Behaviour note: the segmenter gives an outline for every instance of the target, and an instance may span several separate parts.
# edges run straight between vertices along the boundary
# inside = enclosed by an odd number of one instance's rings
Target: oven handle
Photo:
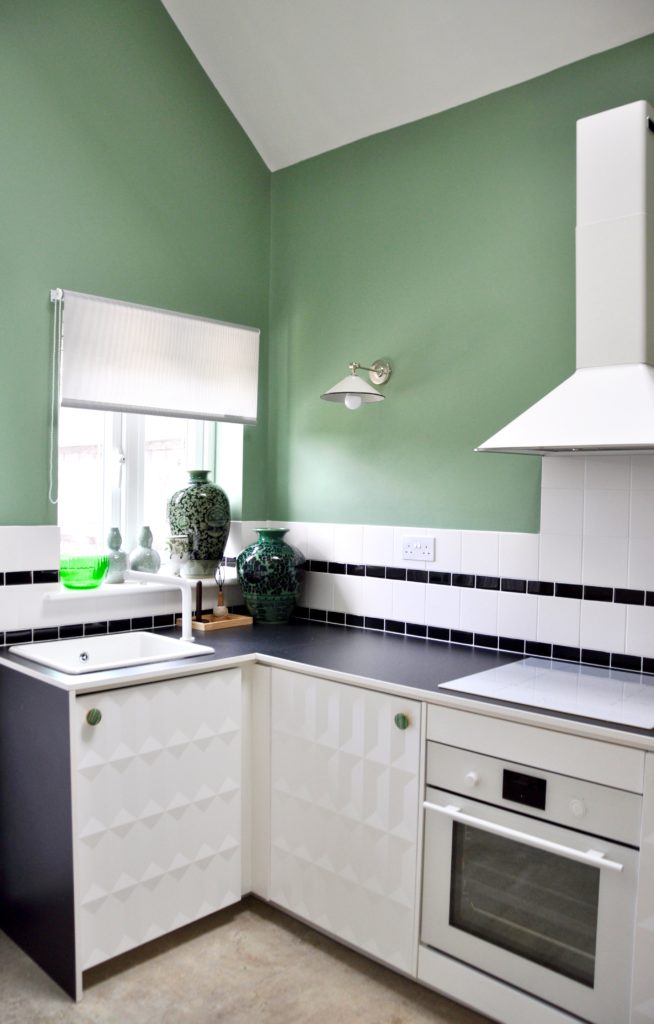
[[[532,847],[554,853],[576,861],[618,872],[622,872],[624,867],[621,863],[606,859],[604,854],[600,851],[590,849],[584,852],[573,848],[473,816],[464,813],[461,808],[453,805],[440,806],[424,800],[423,806],[425,810],[437,812],[453,819],[491,833],[518,841]]]

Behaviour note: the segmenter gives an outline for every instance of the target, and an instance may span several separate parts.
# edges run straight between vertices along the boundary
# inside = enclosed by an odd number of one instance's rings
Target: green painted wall
[[[453,110],[359,142],[273,174],[272,210],[271,373],[273,475],[270,515],[280,519],[537,531],[540,458],[474,453],[472,448],[566,377],[574,368],[575,121],[581,117],[640,98],[654,100],[654,35]],[[350,413],[338,405],[318,401],[318,395],[344,376],[351,358],[365,364],[383,355],[393,360],[394,376],[386,387],[387,401]]]
[[[32,0],[28,3],[5,3],[0,16],[0,341],[0,524],[56,522],[56,511],[47,502],[47,467],[51,313],[49,289],[57,286],[259,326],[262,330],[261,381],[266,382],[269,266],[270,173],[202,71],[158,0]],[[245,429],[244,514],[253,517],[266,515],[266,386],[262,386],[261,426]]]

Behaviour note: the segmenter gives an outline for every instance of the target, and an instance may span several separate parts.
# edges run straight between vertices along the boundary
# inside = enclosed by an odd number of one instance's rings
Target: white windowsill
[[[122,584],[102,584],[96,588],[85,590],[69,590],[59,583],[59,588],[44,593],[43,598],[46,602],[57,601],[105,600],[120,597],[125,598],[141,594],[151,596],[158,593],[173,592],[180,590],[175,584],[151,583],[143,583],[132,581],[127,581]],[[231,586],[237,583],[236,570],[231,568],[226,570],[224,586]],[[218,589],[214,577],[208,577],[200,580],[205,591],[209,588]],[[193,585],[199,580],[190,580]]]

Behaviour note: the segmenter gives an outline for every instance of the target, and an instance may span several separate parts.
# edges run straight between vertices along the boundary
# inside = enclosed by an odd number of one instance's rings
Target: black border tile
[[[302,619],[309,619],[309,609],[304,606],[296,606],[294,610],[294,617]]]
[[[455,586],[469,588],[474,588],[475,584],[475,577],[473,574],[453,573],[452,576],[452,585]]]
[[[404,635],[406,631],[406,623],[396,620],[392,620],[386,619],[384,623],[385,631],[396,634],[400,634]]]
[[[327,569],[328,573],[332,574],[343,575],[346,573],[346,567],[344,563],[334,562],[329,562],[327,565]]]
[[[141,616],[139,617],[135,617],[131,619],[131,627],[132,631],[144,630],[153,628],[153,616]],[[204,608],[203,613],[204,615]]]
[[[344,626],[345,624],[345,614],[341,612],[333,611],[328,611],[327,616],[327,620],[329,624]]]
[[[108,633],[108,625],[107,621],[96,621],[98,622],[84,623],[84,636],[102,635]]]
[[[406,581],[406,569],[397,567],[386,567],[386,578],[391,580],[398,581]]]
[[[587,586],[585,585],[583,589],[583,599],[604,602],[613,602],[613,588],[596,586]]]
[[[452,581],[452,574],[448,572],[434,571],[433,570],[428,572],[428,582],[432,585],[451,585]]]
[[[59,626],[59,635],[60,639],[83,637],[84,633],[84,626],[81,624],[69,624],[65,625]]]
[[[480,576],[476,576],[476,588],[481,589],[495,591],[499,591],[500,587],[500,577],[482,575]]]
[[[583,599],[583,588],[581,584],[559,583],[555,583],[555,596],[557,597],[571,599]]]
[[[654,606],[654,591],[646,591],[646,600],[645,602],[647,606]]]
[[[527,587],[527,580],[509,578],[501,578],[501,591],[512,593],[526,593]]]
[[[642,671],[645,673],[651,674],[654,673],[654,658],[644,657]]]
[[[153,628],[175,627],[175,615],[171,613],[166,613],[164,614],[158,614],[153,616]],[[109,625],[111,630],[111,622]]]
[[[614,602],[640,606],[645,604],[645,591],[628,588],[614,588]]]
[[[527,583],[527,592],[530,594],[540,596],[554,596],[554,583],[549,581],[528,580]]]
[[[406,573],[407,582],[428,583],[428,572],[424,570],[414,569],[408,569]]]
[[[471,645],[473,644],[473,633],[467,631],[451,629],[450,634],[450,639],[452,643]]]
[[[33,642],[41,642],[57,640],[59,639],[59,631],[57,627],[43,627],[41,628],[37,628],[33,630]]]
[[[548,658],[552,658],[552,645],[547,643],[532,641],[526,641],[525,646],[525,654],[528,655]]]
[[[579,662],[581,654],[580,649],[572,646],[553,644],[553,658],[556,660],[562,660],[574,662]]]
[[[474,645],[480,647],[498,649],[499,638],[496,636],[478,633],[474,633]]]
[[[320,609],[310,609],[309,617],[311,621],[327,622],[327,611]]]
[[[427,638],[427,628],[425,625],[413,623],[406,623],[406,634],[410,636],[423,638]]]
[[[318,560],[308,560],[306,568],[307,566],[308,571],[326,573],[328,570],[328,564],[326,561]]]
[[[7,647],[15,644],[30,643],[32,642],[32,629],[24,629],[22,630],[17,630],[7,631],[5,634],[5,643]]]
[[[582,663],[603,667],[610,668],[610,654],[607,652],[598,651],[594,650],[582,649],[581,654],[581,659]]]
[[[5,573],[5,586],[22,585],[32,585],[32,571],[12,571]]]
[[[346,625],[349,627],[359,628],[363,628],[364,624],[364,620],[363,616],[358,615],[350,613],[346,613]]]
[[[366,565],[362,564],[354,564],[348,563],[346,567],[347,574],[353,576],[361,577],[365,576]]]
[[[114,633],[125,632],[131,630],[131,619],[119,619],[117,620],[112,620],[108,622],[108,633]]]
[[[499,649],[515,653],[524,654],[525,650],[525,640],[503,637],[499,637]]]
[[[364,628],[377,631],[384,631],[384,622],[383,618],[366,616],[363,620]]]
[[[384,566],[370,565],[366,567],[366,576],[373,578],[385,578],[386,570]]]
[[[642,668],[642,659],[641,657],[617,653],[611,653],[611,668],[640,672]]]
[[[427,632],[428,638],[434,640],[449,642],[450,638],[450,632],[449,628],[433,626],[427,626]]]
[[[57,583],[59,582],[59,569],[52,569],[50,570],[43,570],[33,571],[32,575],[34,584]]]

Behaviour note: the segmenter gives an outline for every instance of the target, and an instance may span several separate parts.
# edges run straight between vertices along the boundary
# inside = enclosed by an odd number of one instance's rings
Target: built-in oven
[[[628,1020],[641,807],[640,795],[512,763],[432,741],[428,745],[421,939],[421,943],[594,1024],[617,1024]]]

